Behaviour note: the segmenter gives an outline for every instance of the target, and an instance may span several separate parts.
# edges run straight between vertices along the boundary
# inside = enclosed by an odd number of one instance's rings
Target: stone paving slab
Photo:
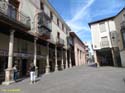
[[[52,73],[45,75],[42,76],[38,78],[38,82],[35,83],[37,84],[30,84],[29,79],[29,78],[11,85],[7,86],[0,85],[0,93],[125,93],[125,84],[124,80],[125,76],[125,68],[106,67],[100,67],[98,68],[85,66],[82,66],[78,67],[74,67],[70,69],[68,69],[61,71]],[[12,91],[12,89],[16,89],[18,91]]]

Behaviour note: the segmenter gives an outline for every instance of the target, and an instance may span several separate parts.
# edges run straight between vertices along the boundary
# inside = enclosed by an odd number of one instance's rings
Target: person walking
[[[35,67],[36,66],[32,65],[30,71],[30,78],[31,84],[34,84],[35,82],[35,77],[36,79],[35,72]]]

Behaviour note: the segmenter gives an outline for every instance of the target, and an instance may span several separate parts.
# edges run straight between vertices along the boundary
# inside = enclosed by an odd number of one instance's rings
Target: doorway
[[[27,71],[27,59],[22,59],[22,77],[26,77]]]
[[[0,82],[1,84],[3,80],[4,82],[5,76],[5,69],[7,69],[8,58],[4,56],[0,56]]]

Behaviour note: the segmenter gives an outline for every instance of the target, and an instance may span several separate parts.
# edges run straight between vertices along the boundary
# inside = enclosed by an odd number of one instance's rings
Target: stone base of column
[[[35,70],[35,74],[37,78],[39,73],[38,72],[38,67],[36,65]]]
[[[55,71],[58,71],[58,65],[55,66]]]
[[[1,83],[3,84],[1,85],[9,85],[15,82],[14,79],[14,69],[10,68],[9,68],[5,70],[5,81]]]
[[[72,66],[70,62],[69,67],[70,69]]]
[[[62,71],[64,68],[64,64],[62,64]]]
[[[45,74],[49,74],[50,70],[50,67],[48,66],[47,65]]]
[[[65,69],[68,69],[68,63],[66,61],[65,65]]]

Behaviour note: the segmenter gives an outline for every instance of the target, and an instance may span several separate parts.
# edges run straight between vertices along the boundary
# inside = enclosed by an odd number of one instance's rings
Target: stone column
[[[57,57],[57,47],[55,45],[55,71],[59,70],[58,69]]]
[[[64,64],[63,53],[63,47],[62,49],[62,53],[61,64],[61,69],[64,69]]]
[[[16,31],[12,30],[11,29],[10,36],[9,47],[8,60],[8,67],[5,71],[5,81],[1,84],[8,85],[12,83],[14,83],[14,76],[13,63],[13,55],[14,41],[14,32]]]
[[[66,60],[65,66],[66,70],[68,68],[68,64],[67,53],[67,49],[65,52],[65,56]]]
[[[71,59],[71,49],[69,52],[70,56],[69,54],[69,68],[73,67],[72,66]]]
[[[47,45],[47,49],[46,62],[46,74],[49,74],[50,67],[49,64],[49,42]]]
[[[94,51],[93,54],[94,52],[94,60],[97,65],[98,68],[100,65],[98,61],[97,54],[96,52],[98,51]]]
[[[81,54],[81,51],[79,49],[79,67],[81,64],[81,56],[80,58]]]
[[[114,48],[111,49],[112,54],[113,64],[116,68],[117,67],[117,63],[115,57],[116,59]]]
[[[37,39],[39,38],[35,37],[34,40],[34,58],[33,62],[36,69],[36,76],[38,76],[38,72],[37,61]]]

